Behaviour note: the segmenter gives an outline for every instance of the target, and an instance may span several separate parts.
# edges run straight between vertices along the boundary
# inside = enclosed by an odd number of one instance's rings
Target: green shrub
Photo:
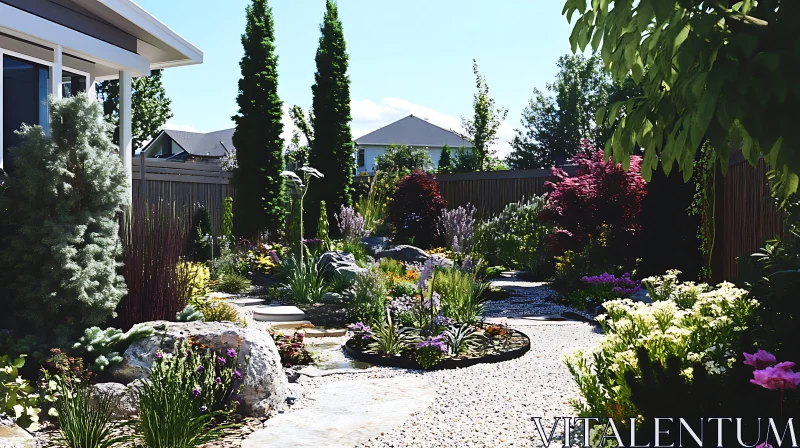
[[[352,254],[358,263],[361,262],[361,263],[365,262],[369,260],[369,254],[366,245],[358,239],[346,239],[342,241],[342,246],[341,250],[348,253]]]
[[[203,205],[199,204],[195,204],[195,209],[192,220],[192,226],[187,235],[187,252],[193,261],[202,262],[209,262],[212,258],[212,245],[208,238],[213,238],[211,226],[211,219],[208,209]]]
[[[220,292],[232,294],[240,294],[249,290],[251,286],[251,281],[246,277],[236,272],[232,272],[220,276],[215,286],[215,289]]]
[[[98,103],[83,93],[70,98],[50,101],[51,127],[48,135],[40,126],[23,126],[20,131],[21,147],[11,149],[14,165],[14,175],[8,178],[0,206],[8,233],[4,233],[0,265],[4,312],[0,320],[0,327],[20,330],[27,334],[36,334],[51,341],[55,335],[73,334],[85,326],[101,324],[111,317],[126,292],[125,281],[118,271],[121,248],[117,215],[126,198],[126,178],[117,149],[108,138],[108,126],[103,119],[103,111]]]
[[[139,403],[138,418],[134,423],[139,441],[149,448],[189,448],[215,441],[229,425],[212,425],[216,420],[225,418],[234,409],[231,399],[241,381],[240,367],[235,363],[239,353],[234,349],[230,354],[216,354],[209,350],[203,350],[185,341],[180,341],[175,344],[173,352],[179,355],[171,356],[159,351],[149,373],[149,381],[140,383],[134,390]],[[220,363],[218,358],[225,362]]]
[[[389,274],[393,274],[399,277],[403,276],[405,272],[405,268],[402,262],[393,259],[387,258],[382,258],[378,264],[378,268],[385,273]]]
[[[407,281],[400,281],[393,284],[391,290],[390,295],[394,297],[413,296],[417,291],[417,284]]]
[[[545,207],[546,199],[535,196],[529,199],[507,205],[503,211],[497,216],[481,222],[476,226],[474,240],[474,252],[486,260],[489,265],[501,265],[509,268],[524,269],[532,275],[541,276],[549,275],[551,267],[547,252],[547,240],[552,231],[551,226],[539,219],[539,215]]]
[[[222,299],[211,299],[204,302],[199,306],[199,310],[202,314],[203,318],[202,320],[206,322],[231,322],[244,327],[248,326],[246,320],[242,318],[236,306]]]
[[[222,217],[221,226],[221,235],[226,241],[233,241],[233,198],[229,197],[225,197],[223,201]]]
[[[442,334],[444,343],[445,343],[452,355],[457,356],[461,354],[466,353],[478,346],[479,338],[475,328],[471,325],[467,324],[459,325],[446,330]]]
[[[650,359],[663,365],[676,362],[669,359],[677,357],[682,375],[691,380],[693,364],[701,363],[711,377],[720,378],[737,363],[743,335],[754,321],[757,302],[747,297],[747,291],[735,288],[729,283],[724,283],[715,289],[705,284],[679,283],[667,299],[649,304],[634,302],[629,299],[613,300],[605,303],[606,314],[596,317],[606,334],[597,348],[575,352],[566,358],[566,363],[583,396],[583,400],[572,402],[580,416],[611,417],[639,415],[639,411],[631,401],[630,390],[624,378],[626,372],[633,372],[638,378],[640,374],[636,351],[647,349]],[[648,279],[650,283],[659,279]]]
[[[381,272],[374,269],[372,269],[358,275],[354,286],[354,291],[353,298],[348,311],[348,317],[351,322],[363,322],[371,325],[385,320],[386,316],[386,299],[388,292],[386,281]]]
[[[370,350],[389,356],[393,356],[413,349],[414,345],[419,339],[414,330],[406,327],[401,328],[391,320],[391,316],[387,314],[385,320],[377,321],[373,327],[374,335],[372,338],[373,342],[369,344]]]
[[[182,311],[177,314],[175,319],[177,323],[178,322],[204,321],[204,316],[202,312],[197,310],[193,304],[188,304]]]
[[[328,289],[332,292],[341,294],[350,289],[355,285],[355,281],[347,276],[341,275],[332,275],[328,283]]]
[[[0,414],[4,414],[13,418],[19,426],[35,432],[39,427],[39,416],[40,408],[37,407],[39,396],[27,380],[19,376],[19,369],[25,365],[25,354],[13,359],[3,354],[0,358]]]
[[[289,288],[291,300],[297,303],[314,303],[319,302],[322,296],[326,291],[323,272],[317,260],[307,258],[301,259],[292,254],[281,267],[281,275],[283,278],[282,286]]]
[[[104,329],[97,327],[92,327],[85,330],[83,335],[72,347],[70,354],[83,357],[85,363],[91,371],[103,371],[112,365],[123,361],[122,354],[131,343],[150,336],[154,331],[152,327],[142,324],[137,324],[127,332],[111,327]]]
[[[485,308],[485,299],[484,294],[489,285],[477,279],[474,274],[453,268],[439,268],[435,274],[432,289],[440,295],[441,305],[441,314],[460,323],[475,324]]]
[[[64,445],[70,448],[108,448],[130,439],[130,437],[113,437],[116,426],[112,420],[112,414],[119,400],[109,393],[101,393],[93,390],[91,386],[85,383],[68,383],[60,379],[55,379],[59,383],[59,387],[64,393],[54,402],[54,407],[57,411],[57,417],[59,428],[59,437]]]

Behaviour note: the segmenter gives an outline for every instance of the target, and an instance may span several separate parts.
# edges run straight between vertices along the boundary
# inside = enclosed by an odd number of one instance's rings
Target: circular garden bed
[[[437,370],[467,367],[483,363],[493,363],[511,360],[523,356],[530,348],[530,339],[522,332],[512,329],[507,329],[508,336],[503,338],[495,338],[483,349],[479,355],[472,355],[452,357],[446,357],[435,365],[428,369],[424,369],[417,361],[412,353],[393,356],[387,356],[362,349],[358,341],[354,338],[349,339],[344,346],[345,352],[354,359],[376,365],[419,370]]]

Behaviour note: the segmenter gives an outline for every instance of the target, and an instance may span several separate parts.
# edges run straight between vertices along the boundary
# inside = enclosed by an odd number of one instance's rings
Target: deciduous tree
[[[475,76],[477,91],[474,95],[473,104],[473,118],[462,117],[462,125],[466,132],[468,138],[473,144],[473,154],[475,158],[478,170],[486,169],[490,159],[494,154],[492,146],[498,139],[497,134],[499,127],[507,115],[508,109],[496,105],[495,100],[489,96],[489,86],[484,76],[479,70],[477,62],[473,59],[473,72]]]
[[[690,179],[696,153],[704,139],[708,138],[723,168],[727,167],[731,149],[739,149],[753,165],[761,156],[776,173],[776,192],[784,197],[797,190],[800,167],[800,138],[793,118],[800,105],[800,35],[797,31],[800,3],[794,0],[733,1],[683,0],[598,1],[568,0],[563,8],[568,20],[576,19],[570,39],[573,51],[591,46],[600,52],[605,66],[618,81],[630,74],[644,91],[643,97],[634,97],[598,113],[598,121],[615,117],[623,105],[627,110],[605,147],[606,154],[628,166],[629,157],[638,145],[645,149],[641,172],[646,179],[660,164],[667,174],[677,164],[685,180]]]
[[[162,80],[162,70],[153,70],[151,75],[132,79],[132,111],[133,147],[134,151],[142,148],[144,144],[156,137],[169,119],[173,116],[171,109],[171,101],[167,96]],[[98,98],[102,101],[104,114],[106,121],[113,125],[111,136],[114,144],[119,144],[119,80],[109,80],[98,83],[97,88]]]

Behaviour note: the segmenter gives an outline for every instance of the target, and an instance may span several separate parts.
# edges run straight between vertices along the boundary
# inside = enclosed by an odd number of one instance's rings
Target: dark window
[[[365,163],[365,151],[362,147],[358,149],[357,158],[357,166],[360,167],[364,167]]]
[[[10,156],[9,148],[19,146],[21,142],[20,137],[15,133],[23,123],[31,125],[40,125],[44,128],[45,132],[49,132],[48,93],[49,68],[23,60],[3,55],[3,130],[3,155],[5,171],[11,172],[13,168],[13,161]]]
[[[67,98],[82,92],[86,92],[86,87],[87,80],[84,76],[71,73],[67,71],[62,71],[62,97]]]

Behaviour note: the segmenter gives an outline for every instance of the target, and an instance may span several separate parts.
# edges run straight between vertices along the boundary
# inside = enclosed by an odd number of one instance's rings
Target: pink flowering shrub
[[[595,148],[585,139],[581,146],[584,153],[572,157],[571,162],[578,166],[572,177],[560,168],[553,168],[552,173],[553,180],[544,184],[549,189],[548,202],[542,217],[554,223],[556,227],[552,249],[558,256],[566,250],[580,250],[590,239],[598,237],[605,224],[609,230],[609,245],[613,247],[632,246],[640,231],[639,215],[646,192],[645,183],[640,171],[641,157],[631,156],[630,165],[627,171],[618,163],[604,161],[603,151]]]

